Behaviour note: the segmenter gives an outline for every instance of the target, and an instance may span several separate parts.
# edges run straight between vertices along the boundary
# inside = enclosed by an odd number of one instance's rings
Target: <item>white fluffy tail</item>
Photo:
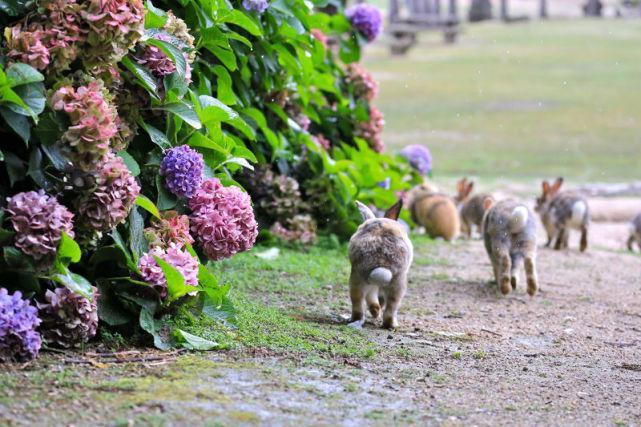
[[[587,204],[583,201],[576,201],[572,207],[571,224],[575,227],[580,227],[583,222],[587,209]]]
[[[391,281],[392,277],[392,273],[389,269],[382,267],[378,267],[371,271],[369,276],[369,280],[380,286],[384,285],[388,285]]]
[[[529,216],[528,209],[524,206],[517,206],[512,212],[510,220],[509,228],[511,233],[517,233],[523,230],[528,220]]]

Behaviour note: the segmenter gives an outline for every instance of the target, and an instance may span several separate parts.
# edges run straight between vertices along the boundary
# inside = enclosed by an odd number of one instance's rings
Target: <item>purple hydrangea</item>
[[[11,296],[6,289],[0,287],[0,362],[7,362],[16,361],[20,362],[33,359],[37,356],[41,346],[41,335],[35,330],[41,322],[37,315],[37,310],[34,306],[30,305],[29,301],[22,298],[21,292],[17,291]]]
[[[185,145],[173,148],[167,152],[160,165],[160,174],[165,177],[165,185],[170,192],[179,197],[190,197],[199,189],[202,182],[203,162],[203,158],[201,154]]]
[[[242,4],[245,9],[249,11],[253,10],[260,14],[261,14],[267,9],[268,5],[268,1],[266,0],[243,0]]]
[[[407,146],[400,151],[400,155],[406,159],[414,169],[415,169],[422,175],[426,175],[432,170],[432,159],[430,151],[427,147],[417,144]]]
[[[355,28],[370,42],[376,39],[380,34],[382,30],[382,24],[383,18],[379,9],[374,6],[364,3],[360,3],[346,10],[346,15],[354,28]]]

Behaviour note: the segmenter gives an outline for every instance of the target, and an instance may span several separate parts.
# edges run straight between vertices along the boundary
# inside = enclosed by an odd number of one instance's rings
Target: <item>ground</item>
[[[362,331],[345,327],[349,309],[347,286],[348,265],[345,246],[328,242],[308,252],[284,249],[274,261],[257,257],[269,248],[261,247],[218,266],[218,274],[235,285],[234,299],[239,309],[239,329],[217,339],[228,349],[199,353],[163,353],[141,349],[118,354],[119,362],[104,349],[90,348],[84,353],[46,353],[35,363],[3,367],[0,376],[4,396],[0,397],[0,424],[5,425],[301,425],[374,425],[405,424],[485,425],[510,424],[516,418],[521,424],[632,425],[641,423],[641,362],[639,358],[641,342],[641,256],[602,246],[598,241],[585,255],[573,248],[563,253],[541,248],[538,258],[541,291],[531,299],[522,286],[505,298],[490,279],[490,266],[479,239],[450,244],[415,235],[416,256],[400,317],[401,327],[394,331],[381,330],[379,321],[368,322]],[[602,235],[599,222],[592,227],[596,236]]]
[[[262,246],[212,267],[222,283],[231,283],[234,303],[238,311],[238,329],[228,330],[185,317],[182,329],[205,329],[221,348],[211,352],[159,352],[143,347],[124,347],[121,338],[101,332],[105,341],[77,352],[46,352],[34,363],[0,366],[0,425],[391,425],[490,425],[518,423],[524,425],[641,425],[641,256],[623,251],[627,230],[624,220],[640,209],[638,199],[592,199],[595,221],[590,230],[591,248],[584,255],[577,251],[576,235],[568,252],[540,249],[538,260],[541,290],[533,299],[527,296],[523,285],[505,298],[491,281],[491,268],[480,241],[437,242],[413,234],[416,253],[408,293],[400,313],[400,328],[392,332],[380,329],[380,322],[368,322],[362,331],[345,327],[350,308],[346,282],[349,272],[345,245],[328,238],[309,251],[282,249],[276,259],[264,259],[269,247]],[[450,193],[454,178],[464,174],[476,175],[482,188],[531,201],[542,176],[567,175],[571,187],[576,183],[638,179],[641,126],[638,115],[641,63],[639,22],[562,21],[543,24],[467,26],[457,46],[436,45],[432,36],[404,58],[390,58],[381,44],[368,51],[366,63],[382,81],[380,105],[387,115],[386,140],[391,149],[413,142],[428,143],[435,155],[435,178]]]

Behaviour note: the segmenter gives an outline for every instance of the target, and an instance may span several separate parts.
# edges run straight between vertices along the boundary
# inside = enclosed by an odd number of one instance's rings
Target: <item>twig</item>
[[[143,357],[132,358],[126,359],[120,359],[114,358],[106,360],[102,359],[101,360],[85,359],[65,359],[63,363],[72,364],[89,364],[96,365],[94,364],[123,363],[149,362],[162,361],[166,361],[168,358],[156,356],[147,358]]]
[[[622,364],[616,367],[616,368],[635,371],[641,372],[641,364],[632,364],[624,363]]]
[[[492,331],[488,329],[481,329],[481,332],[484,332],[489,333],[496,336],[502,337],[503,336],[499,333]]]

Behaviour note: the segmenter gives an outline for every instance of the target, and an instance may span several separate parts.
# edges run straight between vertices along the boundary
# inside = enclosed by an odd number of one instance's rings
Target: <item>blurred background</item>
[[[384,139],[389,151],[415,143],[428,145],[434,157],[434,178],[449,184],[463,175],[476,177],[484,186],[498,188],[510,183],[517,191],[536,192],[541,178],[564,175],[574,185],[597,183],[631,183],[641,179],[641,11],[638,2],[577,0],[559,0],[544,2],[537,0],[477,1],[421,0],[373,0],[386,14],[385,35],[368,47],[364,57],[365,66],[379,81],[381,90],[377,105],[385,113]],[[449,9],[452,2],[455,7],[456,23]]]

